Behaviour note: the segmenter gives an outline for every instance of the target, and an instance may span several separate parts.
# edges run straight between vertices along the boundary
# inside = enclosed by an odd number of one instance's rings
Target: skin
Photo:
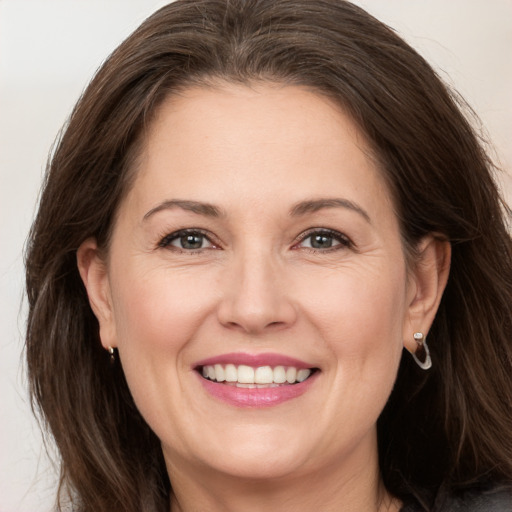
[[[160,439],[173,488],[172,511],[261,511],[265,507],[281,511],[360,511],[399,510],[399,504],[383,488],[378,471],[376,421],[391,391],[404,346],[414,352],[413,332],[429,330],[448,276],[449,245],[427,236],[419,245],[420,263],[408,267],[389,191],[364,138],[349,117],[327,99],[300,87],[261,84],[250,87],[222,84],[217,87],[192,88],[166,100],[150,127],[134,185],[120,206],[107,259],[103,259],[92,238],[83,243],[78,253],[79,268],[99,323],[102,345],[117,347],[130,389],[141,413]],[[199,360],[231,352],[284,354],[307,362],[321,371],[305,394],[273,407],[244,409],[219,401],[204,390],[194,366]],[[185,228],[200,228],[206,235],[199,250],[183,248],[180,239],[167,236]],[[311,248],[311,230],[331,229],[340,234],[327,240],[331,248]],[[219,216],[170,204],[170,200],[193,201],[216,206]],[[345,203],[295,211],[298,203],[328,198],[342,199]]]

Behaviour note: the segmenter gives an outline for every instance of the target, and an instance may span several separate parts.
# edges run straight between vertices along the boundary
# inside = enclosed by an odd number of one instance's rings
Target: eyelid
[[[301,248],[315,252],[328,252],[337,250],[341,248],[350,248],[354,249],[355,245],[351,239],[345,234],[339,231],[328,228],[319,228],[311,228],[301,233],[295,240],[292,249],[300,249],[299,244],[301,243],[309,237],[315,234],[328,235],[338,241],[340,245],[324,249],[318,249],[309,247],[305,247]]]
[[[206,249],[220,249],[221,247],[215,236],[210,232],[201,228],[182,228],[169,233],[167,232],[158,237],[157,248],[171,248],[176,251],[180,252],[197,253]],[[314,234],[328,235],[340,243],[336,246],[324,249],[319,249],[308,247],[301,248],[315,252],[328,252],[337,250],[343,248],[350,248],[354,249],[355,245],[347,235],[339,231],[329,228],[314,227],[306,230],[296,237],[292,246],[293,250],[301,249],[299,244]],[[205,237],[211,245],[211,247],[196,249],[182,249],[171,245],[171,242],[183,236],[197,234]]]
[[[182,228],[165,234],[158,237],[157,247],[162,248],[175,250],[179,252],[197,253],[204,250],[214,248],[219,250],[220,244],[215,239],[212,233],[201,228]],[[193,234],[204,236],[211,245],[211,247],[196,249],[182,249],[171,245],[171,242],[183,236],[190,235],[195,235]]]

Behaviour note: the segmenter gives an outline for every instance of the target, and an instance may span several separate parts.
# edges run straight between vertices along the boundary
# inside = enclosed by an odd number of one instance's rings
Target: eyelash
[[[299,236],[296,242],[292,248],[296,250],[299,249],[303,249],[315,253],[328,253],[343,249],[347,249],[354,248],[354,245],[350,238],[338,231],[324,228],[312,228]],[[309,238],[316,236],[322,236],[334,239],[339,244],[334,246],[322,249],[311,247],[299,247],[299,245]]]
[[[353,242],[345,235],[335,230],[323,228],[312,228],[298,236],[292,247],[293,250],[303,249],[315,253],[328,253],[343,249],[355,248]],[[220,248],[218,244],[214,243],[210,234],[202,229],[194,228],[190,228],[173,232],[162,237],[158,245],[159,248],[165,248],[183,253],[194,254],[199,254],[205,250],[213,248],[216,249]],[[171,245],[174,241],[187,236],[199,236],[206,240],[210,245],[209,247],[204,247],[188,249],[178,247]],[[302,247],[299,245],[313,236],[317,236],[329,238],[335,240],[339,244],[326,248]]]
[[[218,245],[211,240],[211,235],[206,231],[196,228],[190,228],[173,232],[162,237],[158,245],[159,248],[167,248],[178,252],[192,254],[200,254],[203,250],[211,248],[218,248]],[[174,241],[187,236],[199,236],[206,240],[212,247],[193,249],[187,249],[174,246],[171,245]]]

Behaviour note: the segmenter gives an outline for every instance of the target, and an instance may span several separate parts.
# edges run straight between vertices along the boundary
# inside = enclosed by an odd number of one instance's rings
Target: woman
[[[113,511],[321,510],[325,511],[512,510],[508,490],[512,477],[511,297],[512,293],[511,245],[500,198],[491,176],[492,166],[459,106],[425,61],[384,25],[347,1],[176,1],[153,15],[109,57],[79,101],[53,155],[27,253],[27,285],[30,308],[27,335],[27,353],[33,395],[62,454],[62,482],[78,510]]]

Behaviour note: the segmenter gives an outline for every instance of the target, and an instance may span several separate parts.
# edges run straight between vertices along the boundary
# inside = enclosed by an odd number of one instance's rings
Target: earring
[[[428,370],[432,365],[432,361],[430,355],[429,349],[424,336],[422,332],[416,332],[413,336],[417,344],[417,350],[411,355],[421,369]]]
[[[114,364],[116,360],[115,353],[115,348],[110,346],[108,347],[108,351],[110,355],[110,363],[113,364]]]

